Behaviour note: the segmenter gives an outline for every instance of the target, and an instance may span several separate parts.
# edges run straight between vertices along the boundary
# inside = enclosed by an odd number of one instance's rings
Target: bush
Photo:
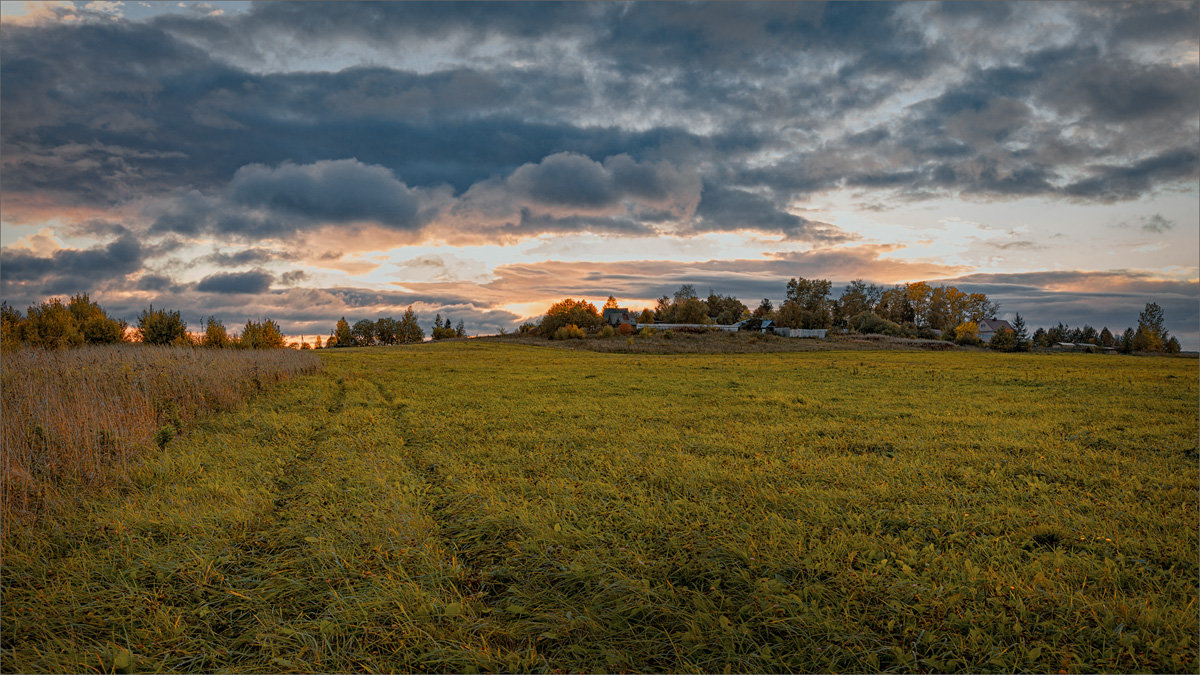
[[[599,336],[602,338],[610,338],[614,336],[616,332],[612,325],[605,325],[599,332]]]
[[[626,323],[622,323],[617,327],[616,332],[623,336],[628,336],[632,335],[636,331],[632,325]]]
[[[583,339],[585,336],[585,332],[579,327],[572,324],[568,324],[557,329],[552,336],[552,339],[560,340],[571,339]]]
[[[849,325],[854,332],[865,334],[880,334],[899,337],[904,336],[904,330],[900,325],[869,312],[862,312],[850,318]]]

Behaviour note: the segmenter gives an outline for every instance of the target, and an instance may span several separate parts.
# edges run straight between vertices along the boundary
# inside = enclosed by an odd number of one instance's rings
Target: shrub
[[[626,323],[622,323],[617,327],[616,332],[623,336],[627,336],[631,335],[636,331],[632,325]]]
[[[604,325],[599,332],[599,336],[602,338],[610,338],[614,336],[616,332],[612,325]]]
[[[868,334],[880,334],[898,337],[903,336],[904,330],[900,325],[869,312],[862,312],[850,318],[849,323],[851,329],[857,333]]]
[[[557,329],[553,334],[552,339],[560,340],[571,339],[583,339],[585,336],[585,332],[579,327],[572,324],[568,324]]]
[[[191,343],[186,332],[187,324],[181,319],[179,310],[156,310],[151,306],[138,315],[138,323],[136,331],[140,341],[146,344],[161,345],[182,345]]]

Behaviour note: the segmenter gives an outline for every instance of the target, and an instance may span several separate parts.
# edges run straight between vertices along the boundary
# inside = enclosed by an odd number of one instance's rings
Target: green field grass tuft
[[[758,354],[611,354],[462,341],[409,347],[322,351],[325,371],[276,386],[242,408],[200,421],[138,466],[127,490],[101,493],[47,522],[11,526],[3,539],[3,669],[9,671],[339,672],[344,671],[996,672],[1197,671],[1198,485],[1197,364],[1191,360],[1064,355],[873,351]]]

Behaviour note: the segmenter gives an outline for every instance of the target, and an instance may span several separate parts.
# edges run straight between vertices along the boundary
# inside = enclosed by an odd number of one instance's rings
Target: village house
[[[617,327],[623,324],[627,324],[634,328],[638,327],[634,315],[626,308],[605,308],[602,313],[602,317],[605,323],[612,326]]]
[[[989,342],[996,333],[1002,329],[1012,331],[1012,327],[1006,320],[990,319],[983,319],[978,322],[978,338],[985,343]]]

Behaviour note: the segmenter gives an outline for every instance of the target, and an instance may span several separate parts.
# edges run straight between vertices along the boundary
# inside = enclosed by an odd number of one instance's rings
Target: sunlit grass
[[[1197,362],[1146,358],[898,352],[688,355],[601,354],[473,342],[321,352],[326,371],[272,389],[238,410],[204,420],[136,470],[132,491],[100,494],[53,522],[10,530],[4,551],[4,664],[10,670],[91,671],[125,663],[155,671],[821,671],[1195,671],[1197,662]]]
[[[236,407],[250,395],[293,375],[316,371],[321,365],[314,355],[288,350],[219,350],[137,345],[113,345],[54,351],[19,349],[4,352],[0,381],[0,403],[3,409],[0,450],[3,496],[0,508],[4,520],[37,514],[47,503],[124,476],[130,459],[153,445],[165,443],[195,417]]]

